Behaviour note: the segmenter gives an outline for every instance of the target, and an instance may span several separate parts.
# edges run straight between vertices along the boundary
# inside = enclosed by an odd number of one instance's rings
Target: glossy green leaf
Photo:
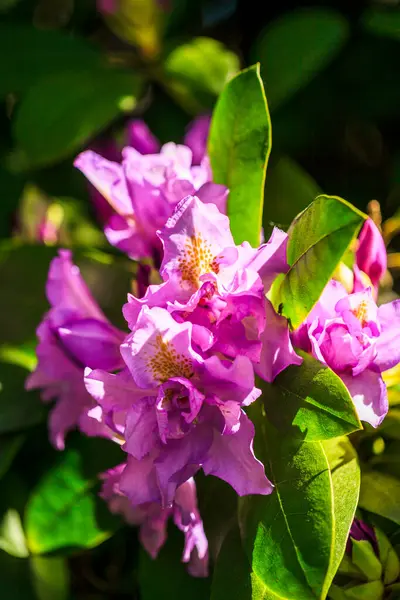
[[[39,600],[67,600],[70,598],[69,593],[69,582],[70,576],[66,559],[58,556],[54,557],[32,556],[30,559],[30,566],[33,585]]]
[[[37,82],[38,78],[53,73],[57,73],[76,68],[89,68],[102,64],[102,56],[85,40],[79,37],[60,32],[40,30],[30,26],[13,23],[0,25],[0,70],[2,75],[0,79],[0,97],[10,92],[24,92]]]
[[[105,440],[93,440],[83,439],[79,450],[71,449],[64,453],[59,461],[37,484],[28,502],[25,514],[25,526],[28,549],[36,555],[62,549],[91,548],[98,545],[110,536],[118,525],[119,521],[109,513],[106,503],[98,497],[99,480],[98,474],[123,460],[123,452],[112,443]],[[103,462],[104,455],[107,459]]]
[[[271,125],[263,86],[259,73],[259,64],[241,72],[227,84],[218,100],[212,119],[208,145],[208,149],[215,182],[226,185],[229,189],[228,212],[232,234],[237,244],[246,240],[252,245],[258,247],[260,240],[266,168],[271,148]]]
[[[346,387],[338,376],[331,370],[309,355],[302,353],[303,363],[299,366],[290,366],[277,376],[272,384],[262,383],[264,403],[266,412],[269,419],[278,429],[305,441],[320,441],[344,435],[361,428],[353,402]]]
[[[131,72],[106,68],[88,70],[81,69],[65,72],[59,72],[39,80],[28,92],[19,106],[14,124],[14,138],[21,155],[21,163],[31,167],[41,166],[56,162],[76,152],[94,135],[98,133],[123,111],[131,111],[135,106],[141,86],[138,76]]]
[[[278,600],[281,598],[268,591],[266,587],[260,579],[252,571],[247,557],[242,546],[239,529],[236,525],[227,535],[224,540],[214,569],[210,600],[225,600],[227,597],[230,600]]]
[[[141,600],[153,600],[160,598],[189,598],[193,600],[210,600],[210,579],[195,578],[188,574],[186,566],[182,564],[181,559],[184,541],[183,536],[176,527],[171,525],[168,530],[168,538],[155,561],[140,547],[138,574]]]
[[[193,39],[186,43],[177,45],[165,58],[162,79],[163,84],[172,96],[189,112],[194,114],[211,110],[217,97],[223,89],[226,83],[239,69],[239,60],[237,56],[220,42],[211,38],[199,37]]]
[[[28,549],[27,549],[25,537],[20,517],[17,510],[11,508],[3,515],[0,526],[0,548],[9,554],[16,557],[22,558],[28,556]]]
[[[400,480],[389,475],[375,471],[370,471],[363,474],[361,481],[361,486],[359,503],[360,507],[381,516],[391,520],[400,525]]]
[[[286,230],[296,215],[306,208],[321,192],[317,184],[307,172],[298,164],[288,156],[283,156],[274,164],[269,164],[265,188],[264,229],[268,224],[276,225]]]
[[[346,201],[336,197],[322,195],[297,216],[289,230],[288,256],[289,270],[276,284],[273,294],[273,299],[275,306],[290,322],[293,328],[297,328],[307,316],[319,298],[324,288],[330,279],[352,240],[359,230],[366,216]]]
[[[326,441],[322,445],[329,464],[331,475],[333,491],[334,517],[335,526],[334,529],[334,543],[329,570],[327,578],[327,586],[332,581],[340,565],[344,555],[349,532],[353,521],[358,502],[360,487],[360,471],[357,455],[347,436]]]
[[[261,61],[263,78],[265,82],[269,103],[272,110],[287,100],[298,90],[306,85],[315,75],[326,67],[337,55],[347,40],[349,32],[349,27],[344,17],[339,13],[329,9],[319,8],[299,8],[283,15],[270,23],[262,33],[253,50],[253,59]]]
[[[396,40],[400,40],[400,14],[397,8],[392,10],[388,10],[376,8],[368,8],[363,14],[361,18],[361,23],[365,30],[375,35],[394,39]]]
[[[244,535],[244,546],[253,571],[271,593],[288,600],[308,600],[325,597],[328,585],[327,578],[332,558],[334,539],[333,489],[327,459],[320,443],[302,443],[283,436],[263,419],[257,422],[256,442],[262,428],[263,454],[259,456],[266,466],[266,470],[275,487],[273,493],[267,496],[244,497],[240,499],[240,512],[241,530]]]

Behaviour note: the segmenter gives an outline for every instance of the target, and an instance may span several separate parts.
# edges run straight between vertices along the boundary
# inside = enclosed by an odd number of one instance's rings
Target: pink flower
[[[226,201],[228,190],[223,186],[213,183],[208,158],[203,156],[199,165],[195,163],[191,149],[185,145],[165,144],[158,153],[158,143],[143,122],[133,121],[128,126],[128,137],[131,144],[122,151],[122,163],[116,162],[115,156],[110,160],[91,150],[86,151],[79,155],[75,161],[75,166],[80,169],[101,196],[106,199],[112,210],[106,221],[105,233],[110,243],[128,254],[132,259],[153,258],[158,266],[161,245],[156,233],[172,214],[177,203],[188,194],[196,193],[203,202],[216,204],[222,212],[226,212]],[[196,129],[188,132],[189,140],[195,150],[197,161],[205,148],[204,138],[205,132],[204,117],[202,122],[195,125]],[[101,204],[96,196],[96,204]]]
[[[83,381],[83,372],[85,366],[113,369],[120,367],[122,363],[119,347],[125,335],[109,323],[90,293],[80,274],[78,267],[72,263],[70,251],[60,249],[59,256],[51,262],[47,283],[46,292],[51,308],[44,318],[37,331],[39,339],[37,354],[39,361],[36,370],[31,374],[26,383],[27,390],[37,388],[42,389],[42,399],[46,402],[56,398],[56,403],[50,415],[49,427],[51,441],[59,449],[63,449],[66,432],[77,425],[90,436],[103,433],[89,413],[95,404],[86,391]]]
[[[311,353],[319,360],[326,364],[338,374],[346,385],[352,397],[360,419],[368,422],[375,427],[380,424],[388,410],[387,392],[381,373],[391,368],[400,362],[400,347],[398,343],[398,337],[400,333],[400,301],[391,302],[378,307],[373,299],[371,287],[349,295],[339,283],[333,281],[328,284],[319,301],[304,323],[293,335],[294,344]]]
[[[208,543],[204,531],[203,525],[197,504],[195,481],[191,478],[177,488],[173,504],[169,507],[163,509],[160,504],[155,502],[143,504],[133,507],[126,496],[121,492],[120,485],[121,476],[125,468],[125,464],[121,464],[103,475],[104,482],[101,495],[107,501],[111,512],[122,516],[130,525],[140,525],[140,540],[146,550],[152,558],[156,558],[167,537],[167,527],[168,519],[172,517],[176,526],[183,532],[185,538],[182,562],[188,563],[188,570],[193,576],[202,577],[208,577]]]

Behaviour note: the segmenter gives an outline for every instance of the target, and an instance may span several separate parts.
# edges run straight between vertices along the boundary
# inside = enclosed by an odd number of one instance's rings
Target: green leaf
[[[290,322],[292,327],[296,328],[302,323],[318,300],[324,288],[330,279],[352,240],[359,230],[366,216],[346,201],[336,197],[321,195],[294,220],[289,231],[288,254],[289,271],[276,284],[273,294],[273,299],[275,306]]]
[[[269,164],[265,188],[264,228],[269,223],[277,225],[286,230],[296,215],[304,209],[319,195],[321,191],[316,183],[308,173],[302,169],[303,168],[288,156],[283,156],[274,164]]]
[[[63,454],[58,464],[45,474],[33,491],[26,508],[25,517],[25,526],[28,549],[35,554],[41,554],[61,549],[90,548],[97,546],[110,536],[118,525],[119,521],[109,513],[106,503],[97,496],[99,484],[98,474],[123,460],[123,452],[108,440],[80,439],[80,450],[70,449]]]
[[[20,517],[17,510],[10,508],[3,517],[0,526],[0,548],[13,556],[21,558],[28,556],[28,550],[26,544],[25,537]]]
[[[316,74],[324,69],[337,55],[347,40],[349,33],[348,23],[341,14],[330,9],[316,8],[301,8],[287,13],[270,23],[262,33],[253,50],[253,59],[260,60],[268,98],[271,109],[275,109],[311,80]]]
[[[374,527],[378,546],[380,560],[382,564],[384,580],[385,585],[388,585],[394,582],[399,578],[400,572],[400,561],[393,547],[388,538],[382,530],[377,527]]]
[[[330,583],[327,578],[332,559],[334,540],[333,490],[327,460],[320,443],[302,443],[283,436],[264,420],[257,421],[256,441],[262,427],[263,459],[268,474],[275,486],[273,493],[268,496],[246,497],[239,499],[241,530],[244,535],[244,546],[253,571],[271,593],[288,600],[308,600],[325,597]]]
[[[162,8],[157,0],[119,0],[117,9],[108,13],[103,12],[103,17],[112,31],[121,39],[131,44],[138,46],[141,53],[147,59],[155,59],[160,52],[161,48],[161,31],[163,12]]]
[[[85,39],[64,33],[52,31],[45,31],[12,22],[14,23],[0,26],[0,70],[2,75],[0,81],[0,97],[12,92],[26,92],[39,78],[52,73],[58,73],[77,68],[89,68],[101,64],[102,57]]]
[[[225,84],[239,69],[239,58],[220,42],[211,38],[199,37],[193,39],[186,43],[177,46],[166,56],[163,67],[163,72],[161,80],[167,90],[186,110],[194,115],[206,111],[211,110],[217,97],[223,89]]]
[[[362,427],[357,415],[354,404],[346,387],[341,380],[333,371],[305,353],[301,353],[304,362],[299,366],[290,366],[277,376],[272,384],[262,383],[265,409],[269,420],[279,429],[291,435],[308,442],[325,440],[348,434]]]
[[[17,435],[11,434],[7,435],[2,435],[0,438],[0,479],[6,474],[10,467],[15,457],[22,445],[25,439],[24,435],[20,434]]]
[[[79,150],[92,136],[98,133],[122,112],[134,109],[141,86],[139,78],[131,72],[107,68],[97,68],[89,70],[82,69],[65,72],[58,72],[41,79],[32,87],[19,105],[14,123],[14,138],[22,157],[20,161],[30,167],[36,167],[56,162]]]
[[[363,474],[361,481],[361,488],[360,493],[359,506],[364,509],[386,518],[400,525],[400,480],[386,474],[375,471],[369,471]]]
[[[400,40],[400,14],[397,8],[392,10],[384,10],[377,8],[368,8],[363,14],[361,18],[361,23],[365,30],[372,34],[379,36],[390,38],[396,40]]]
[[[384,595],[384,586],[382,582],[378,581],[370,582],[364,584],[358,585],[346,590],[344,596],[345,600],[382,600]]]
[[[210,600],[210,582],[209,578],[204,579],[191,577],[187,572],[186,567],[181,562],[184,540],[182,535],[172,523],[168,531],[168,537],[156,560],[152,559],[141,546],[139,557],[139,570],[138,575],[141,600],[154,600],[160,598],[190,598],[190,600]]]
[[[382,567],[381,563],[378,559],[372,546],[368,540],[352,540],[352,561],[360,570],[368,581],[380,580],[382,573]]]
[[[329,571],[327,578],[327,586],[332,581],[339,567],[343,558],[349,533],[354,517],[358,502],[360,487],[360,471],[357,455],[352,445],[347,437],[343,437],[327,441],[323,443],[323,448],[329,464],[331,475],[333,490],[334,518],[335,525],[334,530],[334,544]]]
[[[236,526],[229,531],[223,542],[214,570],[210,600],[224,600],[228,598],[231,600],[279,600],[280,597],[268,591],[266,587],[260,579],[252,571],[246,555],[242,547],[239,529]]]
[[[37,594],[38,600],[69,600],[69,581],[70,577],[67,563],[64,557],[53,557],[31,556],[30,561],[31,575],[34,588]]]
[[[215,182],[229,187],[228,210],[232,234],[237,244],[246,240],[253,246],[257,247],[260,241],[266,167],[271,149],[271,127],[268,109],[263,86],[259,72],[259,64],[241,72],[228,83],[219,98],[213,114],[208,145],[208,149]]]

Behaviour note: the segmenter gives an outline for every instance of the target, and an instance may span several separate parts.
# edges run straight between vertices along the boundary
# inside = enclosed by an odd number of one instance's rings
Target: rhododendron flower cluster
[[[112,510],[124,514],[130,522],[141,523],[143,543],[153,556],[165,538],[165,524],[170,514],[186,537],[183,559],[196,562],[191,572],[206,573],[207,545],[196,505],[193,477],[199,469],[225,480],[241,495],[270,493],[273,488],[253,450],[254,426],[243,409],[257,399],[262,392],[255,386],[255,371],[270,382],[286,366],[302,362],[292,348],[286,320],[276,313],[265,296],[275,276],[287,270],[286,255],[287,234],[275,229],[270,240],[255,250],[249,244],[235,245],[229,227],[229,219],[212,204],[206,205],[193,195],[179,201],[173,214],[158,233],[164,252],[160,273],[164,282],[149,287],[141,300],[130,294],[123,310],[130,332],[122,333],[110,324],[94,301],[68,251],[62,251],[51,265],[46,293],[52,307],[39,328],[38,367],[26,386],[41,388],[44,400],[57,399],[50,418],[50,437],[57,448],[63,448],[65,432],[76,425],[86,434],[106,436],[120,444],[127,455],[125,462],[104,475],[103,497],[109,501]],[[189,498],[192,509],[183,510],[183,499]]]
[[[142,121],[133,121],[127,129],[131,145],[123,150],[121,163],[118,149],[111,145],[102,156],[89,149],[74,161],[107,204],[98,204],[105,218],[105,232],[109,241],[135,260],[151,259],[159,274],[159,283],[148,286],[146,265],[139,264],[139,295],[128,294],[126,303],[121,309],[127,325],[124,331],[115,328],[107,319],[89,291],[69,251],[61,250],[51,263],[46,290],[50,308],[39,327],[38,365],[27,381],[27,389],[40,388],[44,402],[55,400],[49,419],[50,440],[57,449],[64,449],[66,432],[76,427],[85,435],[105,437],[121,447],[121,462],[100,476],[103,482],[101,495],[113,513],[120,514],[129,523],[140,526],[140,541],[153,558],[165,542],[169,517],[184,534],[183,560],[193,575],[208,575],[208,545],[197,501],[195,477],[200,470],[226,481],[239,496],[273,494],[274,487],[253,450],[255,427],[245,410],[262,395],[255,376],[270,383],[289,366],[303,364],[296,348],[306,351],[336,372],[350,392],[360,418],[377,427],[389,409],[382,373],[400,362],[396,340],[400,327],[400,300],[378,307],[375,302],[378,285],[386,269],[386,256],[380,232],[367,220],[359,238],[354,271],[354,291],[350,295],[340,283],[332,280],[302,325],[291,333],[288,321],[276,311],[268,296],[276,277],[288,272],[287,251],[288,235],[275,227],[269,240],[255,249],[248,243],[235,244],[226,214],[228,189],[214,183],[205,150],[209,119],[202,116],[188,132],[184,145],[160,145]],[[372,286],[362,285],[366,274]]]

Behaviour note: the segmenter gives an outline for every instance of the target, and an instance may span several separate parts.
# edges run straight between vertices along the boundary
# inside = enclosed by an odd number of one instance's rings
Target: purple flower
[[[91,295],[80,274],[78,267],[72,263],[70,251],[60,249],[59,254],[51,263],[46,288],[46,293],[51,309],[45,316],[37,331],[39,339],[39,344],[37,349],[38,365],[26,382],[27,389],[41,388],[43,401],[58,400],[51,413],[49,424],[51,441],[59,449],[63,449],[66,432],[77,425],[90,436],[103,433],[96,420],[96,411],[91,415],[91,409],[95,408],[95,403],[86,391],[83,381],[84,366],[98,367],[111,370],[122,367],[119,347],[125,335],[110,324]]]
[[[133,148],[144,155],[151,154],[155,154],[159,152],[161,147],[160,143],[151,132],[147,125],[143,120],[136,119],[128,122],[126,129],[126,139],[127,145]]]
[[[347,387],[352,397],[360,419],[368,422],[375,427],[380,424],[388,410],[387,392],[381,373],[391,368],[400,362],[400,346],[398,342],[400,330],[400,300],[376,307],[371,288],[348,295],[341,284],[331,281],[325,289],[318,304],[313,309],[305,322],[293,335],[294,345],[313,354],[316,358],[330,367],[339,375]]]
[[[354,518],[349,534],[346,549],[347,554],[351,555],[352,551],[352,540],[359,541],[365,540],[369,542],[373,548],[377,557],[379,554],[378,545],[375,532],[373,528],[360,519]]]
[[[223,185],[214,184],[208,158],[204,156],[200,165],[194,165],[192,152],[189,147],[172,143],[165,144],[158,153],[148,154],[149,150],[156,151],[157,142],[143,122],[134,121],[128,127],[128,137],[135,147],[126,147],[122,152],[122,163],[105,158],[92,150],[88,150],[79,155],[75,161],[75,166],[81,170],[93,186],[109,204],[112,210],[105,227],[105,233],[110,243],[125,252],[133,259],[153,258],[158,265],[161,245],[156,233],[172,214],[177,203],[186,195],[195,193],[203,202],[216,204],[222,212],[226,212],[226,202],[228,191]],[[199,135],[192,131],[188,135],[198,158],[204,145]],[[204,138],[204,124],[194,125]]]
[[[376,294],[378,290],[379,284],[387,269],[387,253],[383,238],[378,228],[369,217],[364,224],[358,239],[358,246],[356,254],[355,283],[355,291],[359,291],[363,286],[361,282],[362,277],[359,271],[361,271],[367,275],[371,282]]]
[[[177,489],[202,467],[206,474],[214,474],[232,485],[239,495],[256,493],[267,494],[273,489],[266,477],[262,464],[255,458],[252,448],[254,428],[242,408],[255,400],[261,393],[254,385],[254,374],[250,359],[240,355],[232,361],[223,360],[215,356],[203,357],[196,349],[192,340],[193,325],[189,322],[179,323],[163,308],[143,306],[134,330],[121,346],[121,352],[131,376],[130,381],[126,374],[110,374],[103,371],[86,369],[85,380],[87,388],[105,412],[112,415],[121,410],[126,412],[123,448],[129,455],[126,467],[121,477],[120,488],[134,506],[149,502],[161,502],[163,506],[169,506],[174,499]]]
[[[293,351],[286,320],[275,313],[265,295],[276,275],[287,270],[286,253],[287,235],[275,228],[269,241],[255,250],[247,243],[235,246],[229,227],[229,219],[211,204],[206,206],[195,197],[190,196],[180,202],[173,215],[158,234],[164,245],[164,257],[161,267],[162,284],[150,286],[142,299],[128,295],[128,303],[124,308],[124,315],[131,329],[135,327],[140,310],[144,306],[166,308],[178,322],[191,322],[193,326],[193,339],[203,352],[209,351],[218,352],[230,358],[241,354],[251,359],[258,374],[269,382],[289,364],[300,364],[301,360]]]
[[[124,463],[102,475],[104,482],[101,495],[107,501],[111,512],[120,515],[130,524],[140,526],[140,540],[146,550],[152,558],[156,558],[167,537],[167,520],[172,517],[176,526],[183,532],[185,538],[182,562],[188,563],[188,570],[193,576],[202,577],[208,577],[208,544],[197,504],[196,487],[193,477],[189,479],[177,488],[173,504],[169,507],[163,509],[159,503],[154,502],[133,506],[125,495],[121,492],[120,485],[121,475],[126,467]]]

